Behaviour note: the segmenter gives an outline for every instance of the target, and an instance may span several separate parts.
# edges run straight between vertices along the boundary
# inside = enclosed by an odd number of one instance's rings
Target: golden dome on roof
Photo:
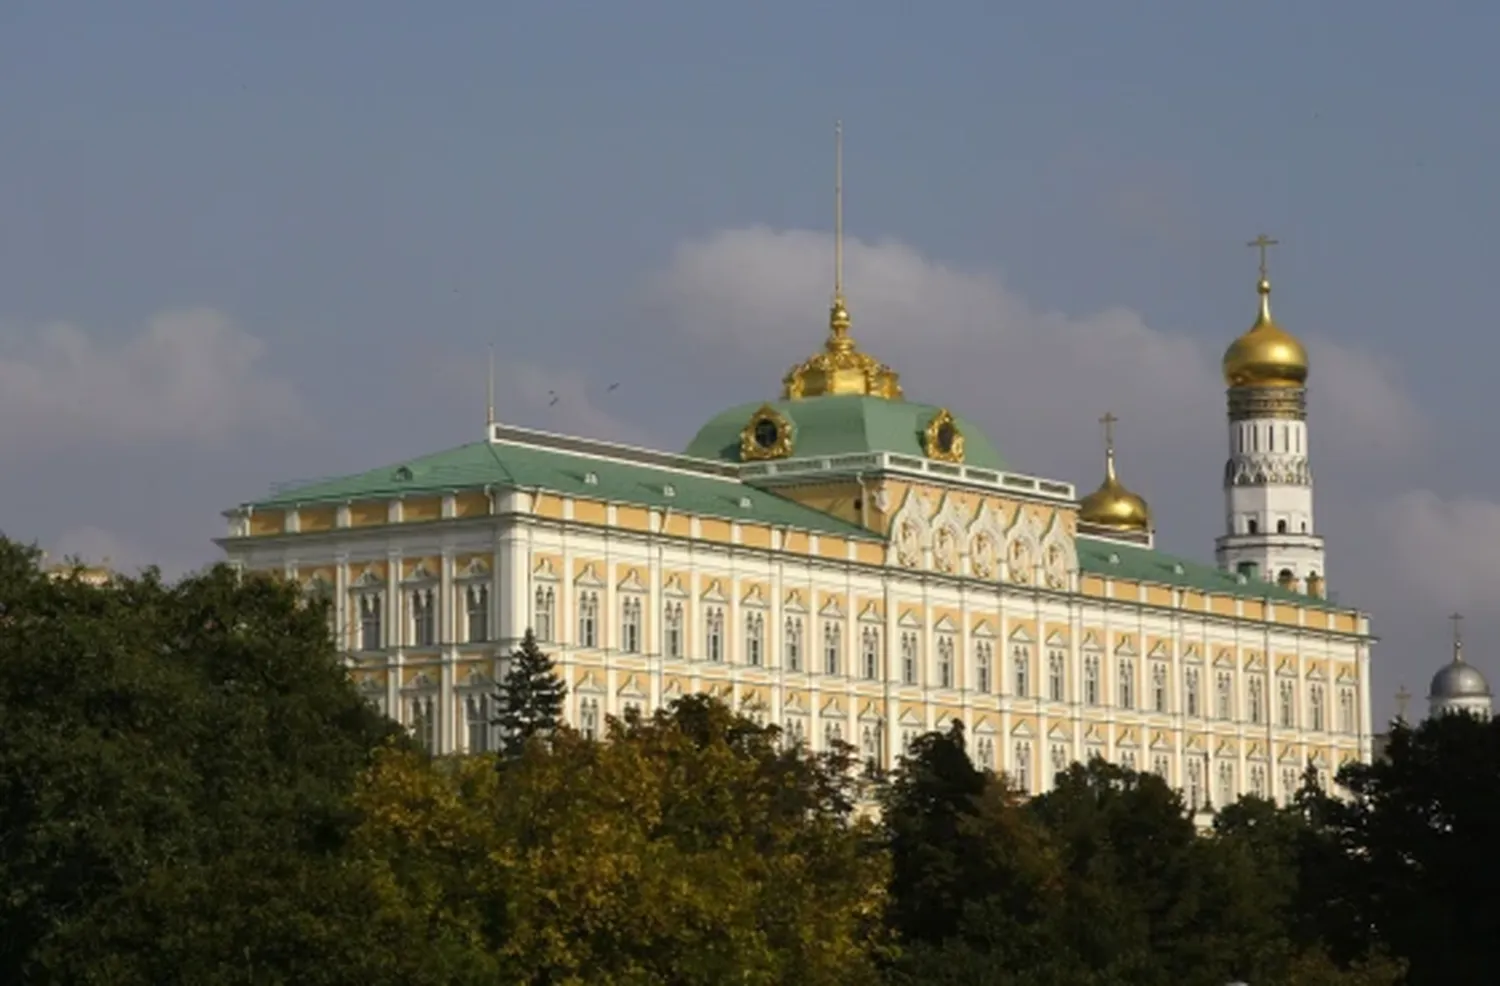
[[[1149,507],[1144,498],[1124,487],[1117,477],[1111,427],[1117,419],[1111,414],[1106,414],[1102,421],[1106,431],[1106,476],[1099,488],[1081,500],[1078,517],[1080,522],[1098,527],[1121,531],[1146,532],[1151,531],[1151,516]]]
[[[1270,283],[1266,275],[1263,258],[1259,284],[1260,310],[1254,325],[1230,345],[1224,354],[1222,365],[1224,379],[1229,387],[1302,387],[1305,383],[1309,371],[1307,352],[1296,338],[1279,327],[1271,316],[1269,305]],[[1276,241],[1252,242],[1262,248]]]
[[[814,355],[788,372],[783,381],[783,394],[788,400],[829,395],[863,395],[900,400],[903,395],[898,374],[888,366],[858,349],[849,334],[850,318],[843,297],[837,295],[830,310],[830,332],[823,351]]]

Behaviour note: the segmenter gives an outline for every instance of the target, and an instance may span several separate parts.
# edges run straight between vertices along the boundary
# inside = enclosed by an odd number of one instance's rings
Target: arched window
[[[1295,683],[1288,679],[1284,679],[1279,682],[1279,726],[1289,728],[1296,726],[1295,713]]]
[[[1084,678],[1083,687],[1085,705],[1098,705],[1100,698],[1100,661],[1098,655],[1087,655],[1084,659]]]
[[[1013,779],[1018,790],[1027,794],[1031,793],[1031,766],[1032,748],[1030,742],[1023,740],[1015,742]]]
[[[359,649],[363,651],[376,651],[383,648],[382,631],[382,599],[378,593],[366,593],[359,596],[358,604],[360,625]]]
[[[1013,648],[1013,664],[1015,692],[1018,697],[1030,697],[1031,690],[1029,673],[1030,669],[1029,662],[1030,657],[1029,648],[1023,645],[1018,645]]]
[[[556,609],[554,588],[550,586],[539,586],[535,592],[533,627],[534,634],[539,642],[554,642],[554,620]]]
[[[1199,716],[1199,671],[1195,668],[1187,668],[1184,673],[1184,711],[1187,716]]]
[[[763,665],[764,633],[764,614],[758,611],[753,611],[746,614],[745,629],[745,663],[752,666],[759,666]]]
[[[785,623],[784,656],[785,667],[792,671],[802,671],[802,657],[803,623],[800,617],[788,616]]]
[[[1323,731],[1325,727],[1325,687],[1321,684],[1312,684],[1309,689],[1310,717],[1310,727],[1315,731]]]
[[[705,606],[705,623],[706,659],[711,662],[720,663],[724,661],[724,612],[722,607],[715,605]]]
[[[1234,768],[1233,763],[1227,759],[1219,759],[1217,766],[1217,785],[1216,796],[1217,806],[1221,809],[1233,803],[1235,799]]]
[[[939,688],[954,688],[954,640],[951,635],[943,634],[938,637],[937,650]]]
[[[1065,700],[1065,687],[1066,683],[1065,672],[1066,656],[1061,650],[1050,650],[1048,656],[1048,666],[1049,696],[1050,700],[1060,702]]]
[[[841,673],[841,657],[842,647],[841,628],[839,624],[833,621],[825,621],[823,627],[824,652],[825,660],[825,674],[832,675],[837,675]]]
[[[908,631],[903,633],[901,639],[902,681],[906,684],[917,684],[918,657],[918,635],[914,632]]]
[[[1279,519],[1277,522],[1277,533],[1283,534],[1288,532],[1288,525],[1286,519]]]
[[[986,694],[990,693],[993,687],[992,674],[992,645],[986,641],[981,641],[976,644],[975,653],[976,689],[980,692]]]
[[[1154,712],[1165,713],[1168,709],[1168,668],[1165,661],[1152,662],[1152,707]]]
[[[578,643],[580,647],[593,648],[598,646],[598,595],[596,591],[586,590],[578,593]]]
[[[663,647],[666,657],[672,659],[680,659],[683,654],[684,645],[683,634],[683,607],[680,601],[675,602],[669,601],[664,608],[664,636]]]
[[[635,595],[624,595],[621,604],[621,650],[627,653],[639,653],[641,649],[642,617],[642,599]]]
[[[875,680],[879,678],[880,652],[880,632],[878,628],[872,626],[868,626],[863,629],[862,636],[862,673],[864,678],[868,680]]]
[[[1254,518],[1247,518],[1246,523],[1247,533],[1253,535],[1258,533],[1258,521]]]
[[[1117,670],[1118,676],[1117,687],[1119,707],[1123,709],[1133,709],[1135,705],[1134,697],[1135,667],[1133,659],[1129,658],[1120,658]]]
[[[1216,676],[1217,698],[1217,717],[1224,720],[1233,719],[1233,681],[1231,672],[1220,670]]]
[[[1248,682],[1248,718],[1251,724],[1259,724],[1263,721],[1264,711],[1264,684],[1262,675],[1254,674]]]

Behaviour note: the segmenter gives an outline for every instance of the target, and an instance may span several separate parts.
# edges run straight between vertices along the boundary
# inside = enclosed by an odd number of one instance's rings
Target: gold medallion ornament
[[[925,428],[923,446],[925,455],[931,459],[950,462],[962,462],[964,458],[964,437],[950,411],[942,408],[931,420]]]
[[[740,457],[742,461],[755,461],[784,458],[791,455],[793,448],[793,423],[768,403],[757,410],[740,433]]]

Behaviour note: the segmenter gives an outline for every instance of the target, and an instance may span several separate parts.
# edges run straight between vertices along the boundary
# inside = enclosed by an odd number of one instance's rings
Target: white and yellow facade
[[[1329,778],[1343,762],[1371,758],[1369,619],[1308,585],[1279,585],[1156,552],[1148,509],[1115,476],[1112,440],[1105,484],[1081,501],[1072,485],[1011,472],[979,430],[947,409],[906,402],[895,372],[857,350],[842,297],[836,297],[826,349],[788,373],[780,401],[726,410],[680,455],[491,424],[483,441],[384,469],[293,489],[230,511],[226,553],[240,567],[280,572],[331,598],[336,634],[360,689],[439,753],[493,749],[492,695],[506,658],[528,628],[535,631],[569,683],[568,717],[582,731],[600,733],[608,716],[653,709],[689,693],[713,692],[818,750],[842,739],[873,763],[890,768],[915,735],[961,721],[975,759],[1039,793],[1066,764],[1095,756],[1165,777],[1201,808],[1249,793],[1288,798],[1309,763]]]

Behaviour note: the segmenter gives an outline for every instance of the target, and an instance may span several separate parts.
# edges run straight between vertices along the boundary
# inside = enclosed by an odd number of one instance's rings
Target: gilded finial
[[[1271,322],[1271,316],[1269,308],[1269,298],[1271,287],[1268,275],[1268,249],[1272,246],[1279,245],[1279,241],[1262,233],[1245,245],[1259,249],[1259,274],[1258,291],[1260,298],[1260,309],[1259,322],[1262,324]]]
[[[1463,617],[1460,613],[1456,612],[1448,616],[1453,626],[1453,659],[1455,663],[1463,663],[1462,646],[1462,639],[1461,624]]]
[[[898,374],[889,367],[858,350],[850,334],[851,321],[843,289],[843,198],[842,177],[843,143],[841,122],[835,124],[834,240],[834,291],[829,313],[829,333],[823,350],[789,371],[783,380],[783,394],[788,400],[833,395],[864,395],[900,400],[903,396]]]

